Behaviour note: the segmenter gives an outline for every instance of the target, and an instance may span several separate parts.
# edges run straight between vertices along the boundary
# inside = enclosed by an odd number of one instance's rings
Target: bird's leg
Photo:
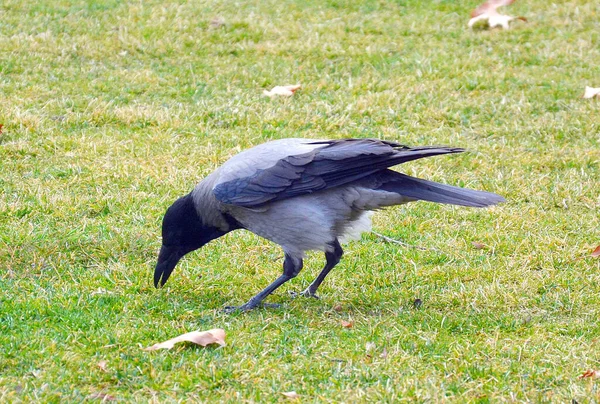
[[[316,292],[318,288],[328,274],[339,262],[343,254],[343,251],[337,239],[330,245],[333,247],[333,252],[325,252],[326,262],[324,267],[317,277],[301,294],[302,295],[307,297],[311,297],[318,298]]]
[[[248,311],[262,304],[262,302],[266,297],[283,284],[289,280],[297,276],[303,266],[303,260],[299,258],[293,257],[285,253],[285,259],[283,265],[283,274],[280,276],[273,282],[243,305],[238,307],[229,306],[225,308],[225,312],[242,311]],[[272,305],[263,304],[266,306],[275,307]]]

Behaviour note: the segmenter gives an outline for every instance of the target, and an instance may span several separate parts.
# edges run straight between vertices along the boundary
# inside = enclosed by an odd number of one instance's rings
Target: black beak
[[[161,248],[158,259],[154,274],[154,283],[155,287],[164,286],[176,265],[184,254],[181,254],[179,248],[169,247],[163,245]]]

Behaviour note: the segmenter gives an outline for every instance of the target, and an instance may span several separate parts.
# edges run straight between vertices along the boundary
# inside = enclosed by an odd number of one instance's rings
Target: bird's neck
[[[241,226],[237,221],[220,209],[220,204],[216,199],[212,191],[215,179],[212,173],[199,183],[192,192],[192,196],[196,210],[204,226],[214,227],[226,233],[227,232],[240,228]]]

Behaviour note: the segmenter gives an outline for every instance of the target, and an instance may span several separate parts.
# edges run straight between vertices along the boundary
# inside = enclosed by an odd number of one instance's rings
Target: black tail
[[[506,201],[503,197],[493,193],[468,189],[447,185],[412,177],[399,173],[390,170],[386,170],[382,185],[378,189],[399,194],[413,199],[448,204],[473,207],[485,207]]]

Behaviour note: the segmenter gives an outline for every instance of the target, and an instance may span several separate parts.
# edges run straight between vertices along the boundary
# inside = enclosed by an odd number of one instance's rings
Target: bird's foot
[[[320,299],[316,292],[310,290],[310,288],[308,288],[301,292],[290,292],[290,295],[294,298],[301,297],[299,296],[306,297],[311,297],[316,299]]]
[[[226,313],[229,314],[237,312],[244,312],[252,310],[258,307],[267,308],[280,308],[281,306],[280,304],[270,303],[253,303],[249,302],[245,304],[240,306],[227,306],[222,310]]]

